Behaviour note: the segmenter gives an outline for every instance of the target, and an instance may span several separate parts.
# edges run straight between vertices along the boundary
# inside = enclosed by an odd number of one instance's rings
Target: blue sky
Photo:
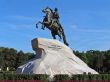
[[[106,50],[110,49],[110,0],[0,0],[0,46],[8,47],[17,49],[18,50],[22,50],[26,52],[33,52],[31,46],[31,40],[34,38],[40,38],[38,37],[47,38],[52,38],[51,35],[50,31],[47,29],[45,31],[40,29],[41,28],[37,29],[36,30],[35,25],[39,20],[43,20],[42,19],[45,14],[40,11],[45,8],[47,6],[51,7],[53,10],[56,6],[59,10],[60,16],[60,21],[64,29],[66,36],[71,48],[75,50],[83,51],[92,50]]]

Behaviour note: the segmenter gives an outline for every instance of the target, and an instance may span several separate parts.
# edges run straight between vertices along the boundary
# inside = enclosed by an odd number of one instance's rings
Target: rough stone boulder
[[[22,74],[50,74],[48,75],[52,76],[56,74],[70,74],[68,75],[75,74],[83,74],[84,72],[88,73],[89,72],[93,74],[99,74],[96,71],[87,66],[87,64],[85,63],[80,59],[76,56],[74,54],[72,50],[73,49],[71,49],[67,46],[57,40],[41,38],[36,38],[32,40],[32,47],[33,49],[36,53],[36,57],[26,62],[22,65],[19,67],[18,68],[16,72]]]

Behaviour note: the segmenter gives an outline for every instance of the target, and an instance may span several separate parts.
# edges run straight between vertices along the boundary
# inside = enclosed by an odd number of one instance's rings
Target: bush
[[[0,80],[4,80],[4,78],[3,74],[0,73]]]
[[[34,80],[48,80],[49,79],[49,75],[43,74],[34,74],[36,75],[32,75]]]
[[[103,80],[110,80],[110,74],[101,74],[102,81]]]
[[[88,76],[84,74],[85,75],[78,74],[77,75],[73,75],[71,76],[71,80],[88,80]]]
[[[69,75],[63,74],[58,74],[60,75],[55,75],[53,79],[53,81],[57,82],[56,81],[72,80],[82,81],[89,80],[101,80],[106,81],[110,80],[110,74],[91,74],[85,75],[87,74],[80,75],[82,74],[72,75],[70,78]],[[45,81],[49,81],[49,75],[43,74],[17,74],[13,73],[9,72],[11,73],[0,73],[0,80],[38,80]]]
[[[0,80],[43,80],[47,81],[49,79],[49,75],[43,74],[14,74],[4,73],[0,73]]]
[[[102,81],[106,80],[110,80],[110,74],[90,74],[86,75],[72,75],[71,80],[104,80]]]
[[[53,79],[55,81],[67,80],[71,80],[70,79],[69,75],[65,74],[57,74],[59,75],[55,75]]]

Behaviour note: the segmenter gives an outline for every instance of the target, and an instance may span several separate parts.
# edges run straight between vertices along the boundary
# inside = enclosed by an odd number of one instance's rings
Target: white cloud
[[[29,22],[34,21],[41,21],[43,18],[34,17],[28,16],[14,15],[12,16],[6,16],[6,20],[7,18],[13,20],[14,20],[18,21],[16,20],[21,21],[31,21]]]
[[[70,28],[75,30],[76,31],[82,32],[86,32],[99,33],[110,33],[110,29],[94,29],[82,28],[78,27],[78,25],[71,25]]]
[[[23,20],[36,20],[38,18],[34,17],[24,16],[17,15],[19,16],[15,15],[17,16],[7,16],[12,19]]]
[[[1,26],[5,28],[14,30],[25,29],[33,29],[31,28],[36,26],[32,24],[18,24],[6,23],[2,23],[2,25]]]
[[[73,29],[77,29],[79,27],[76,25],[71,25],[72,30]]]
[[[23,28],[28,29],[29,29],[36,26],[36,23],[39,21],[41,21],[41,18],[33,17],[26,16],[22,16],[18,15],[19,16],[15,15],[17,16],[6,16],[7,19],[14,20],[13,22],[4,22],[0,23],[2,26],[6,27],[10,27],[12,29],[20,29],[18,28],[23,29],[25,29]],[[17,22],[14,22],[15,21]]]

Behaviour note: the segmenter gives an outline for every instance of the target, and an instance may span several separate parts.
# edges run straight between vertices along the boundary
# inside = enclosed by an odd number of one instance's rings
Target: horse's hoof
[[[69,46],[68,42],[66,45]]]
[[[37,28],[38,28],[37,24],[36,27]]]
[[[65,45],[69,46],[68,42],[67,44],[66,42]]]
[[[45,30],[43,27],[42,30]]]

